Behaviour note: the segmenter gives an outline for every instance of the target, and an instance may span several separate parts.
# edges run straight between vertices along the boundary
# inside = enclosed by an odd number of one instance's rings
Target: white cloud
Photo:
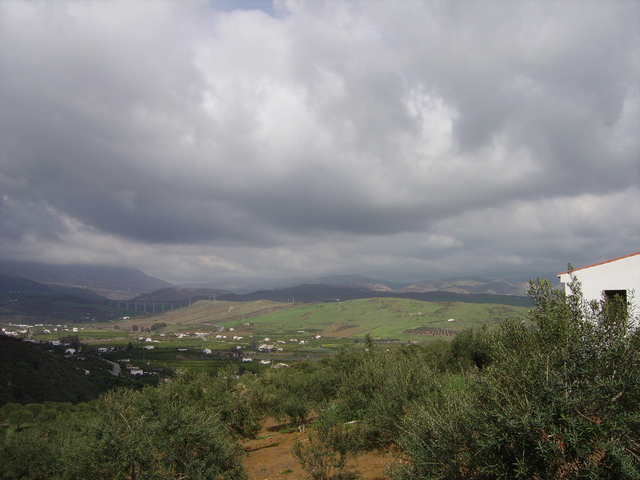
[[[273,8],[233,9],[228,2],[15,2],[0,3],[0,62],[2,72],[0,124],[0,255],[64,262],[124,263],[142,267],[167,280],[223,276],[284,276],[341,271],[414,276],[475,273],[526,275],[566,263],[569,254],[585,260],[628,253],[637,247],[640,232],[632,226],[640,181],[639,109],[640,35],[635,24],[640,6],[631,2],[276,2]]]

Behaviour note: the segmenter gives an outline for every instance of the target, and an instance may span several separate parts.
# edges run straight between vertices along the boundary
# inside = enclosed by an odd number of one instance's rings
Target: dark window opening
[[[617,321],[623,319],[621,317],[628,318],[627,291],[625,290],[603,290],[604,298],[604,312],[606,317],[611,317],[609,320]]]
[[[605,289],[604,294],[606,300],[612,300],[614,296],[618,295],[619,296],[626,302],[627,298],[627,290],[606,290]]]

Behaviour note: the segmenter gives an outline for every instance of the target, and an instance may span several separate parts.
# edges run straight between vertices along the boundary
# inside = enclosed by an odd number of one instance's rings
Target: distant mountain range
[[[13,277],[4,275],[0,275],[0,295],[16,293],[34,293],[44,295],[73,296],[88,300],[94,301],[107,300],[107,297],[97,294],[91,290],[78,287],[69,287],[57,285],[48,285],[33,281],[27,278],[19,277]]]
[[[474,277],[461,277],[409,283],[390,281],[374,277],[352,274],[354,275],[338,275],[328,276],[311,279],[296,279],[266,288],[260,290],[288,288],[300,285],[326,285],[367,289],[380,292],[410,293],[438,291],[465,294],[525,295],[528,287],[528,282],[515,282],[493,279],[485,279]],[[261,289],[256,288],[252,291]]]
[[[202,288],[186,288],[170,287],[157,290],[152,292],[139,295],[131,299],[131,301],[138,302],[193,302],[199,300],[214,300],[224,295],[227,295],[233,292],[225,290]]]
[[[304,278],[298,277],[285,280],[258,282],[248,285],[241,286],[240,284],[224,285],[220,289],[231,291],[237,294],[246,294],[258,291],[281,289],[294,287],[302,285],[327,285],[343,287],[362,288],[380,292],[388,292],[403,293],[441,291],[456,293],[470,294],[525,295],[528,287],[528,282],[515,282],[493,279],[484,279],[476,277],[459,277],[418,282],[403,282],[391,281],[375,277],[354,274],[350,275],[336,275],[313,278]],[[177,286],[182,287],[208,289],[214,288],[214,284],[188,284]]]
[[[113,299],[128,299],[137,295],[173,286],[169,283],[147,275],[137,269],[120,267],[85,265],[54,265],[42,263],[9,261],[0,261],[0,275],[26,278],[42,284],[66,287],[76,287],[90,290],[105,297]]]
[[[47,285],[22,277],[15,277],[0,275],[0,323],[34,324],[47,322],[64,323],[82,323],[88,321],[107,321],[125,315],[137,315],[137,309],[130,313],[126,304],[121,310],[118,302],[113,302],[106,297],[97,294],[91,290],[77,287],[69,287],[57,285]]]
[[[388,291],[374,290],[363,287],[342,286],[323,284],[305,284],[281,289],[261,290],[245,294],[236,293],[218,296],[217,300],[241,301],[270,300],[280,302],[294,302],[309,303],[343,301],[365,298],[382,297],[408,298],[417,300],[437,302],[493,303],[516,306],[532,307],[531,301],[528,296],[485,293],[477,293],[473,294],[448,291]]]
[[[19,288],[23,291],[74,295],[91,300],[100,300],[106,298],[123,300],[180,302],[204,299],[255,299],[260,298],[287,301],[296,297],[296,301],[316,301],[367,297],[372,296],[411,296],[436,292],[460,295],[497,295],[526,296],[527,283],[523,282],[512,282],[503,280],[462,277],[410,283],[395,282],[374,277],[358,275],[337,275],[314,278],[298,278],[281,281],[267,282],[235,289],[223,288],[208,288],[204,284],[197,287],[175,286],[159,279],[148,276],[138,269],[117,267],[75,265],[67,266],[25,262],[0,261],[0,276],[5,275],[4,280],[0,279],[0,291]],[[27,280],[48,286],[30,284]],[[7,277],[14,277],[10,282]]]

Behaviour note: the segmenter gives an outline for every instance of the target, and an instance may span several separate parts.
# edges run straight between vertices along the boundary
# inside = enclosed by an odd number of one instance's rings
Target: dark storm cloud
[[[639,4],[630,2],[277,2],[270,4],[215,2],[15,2],[0,3],[0,255],[63,262],[131,262],[169,280],[221,274],[258,276],[347,271],[390,273],[502,273],[525,276],[535,268],[563,269],[569,255],[595,261],[638,250],[637,206],[640,195]],[[162,255],[165,267],[152,260]]]

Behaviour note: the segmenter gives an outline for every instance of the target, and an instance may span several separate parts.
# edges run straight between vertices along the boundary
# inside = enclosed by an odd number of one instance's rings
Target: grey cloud
[[[638,4],[631,2],[277,2],[275,8],[235,10],[226,3],[71,2],[39,3],[17,1],[0,4],[0,60],[0,195],[0,255],[29,255],[24,239],[52,247],[90,234],[95,245],[104,245],[97,237],[119,239],[122,248],[138,251],[141,263],[158,251],[195,276],[197,264],[218,272],[295,274],[296,269],[335,269],[451,272],[466,265],[486,270],[522,271],[535,265],[548,248],[549,265],[571,250],[557,246],[575,238],[585,258],[590,252],[625,253],[640,237],[637,230],[625,228],[626,241],[614,240],[604,218],[617,210],[622,223],[630,220],[627,205],[638,201],[640,147],[637,132],[640,127]],[[541,228],[508,241],[514,230],[495,219],[513,218],[515,205],[531,205]],[[562,216],[572,229],[538,215],[543,205],[552,210],[568,207]],[[578,199],[605,201],[607,207],[582,216]],[[290,265],[273,264],[273,251],[286,252]]]

